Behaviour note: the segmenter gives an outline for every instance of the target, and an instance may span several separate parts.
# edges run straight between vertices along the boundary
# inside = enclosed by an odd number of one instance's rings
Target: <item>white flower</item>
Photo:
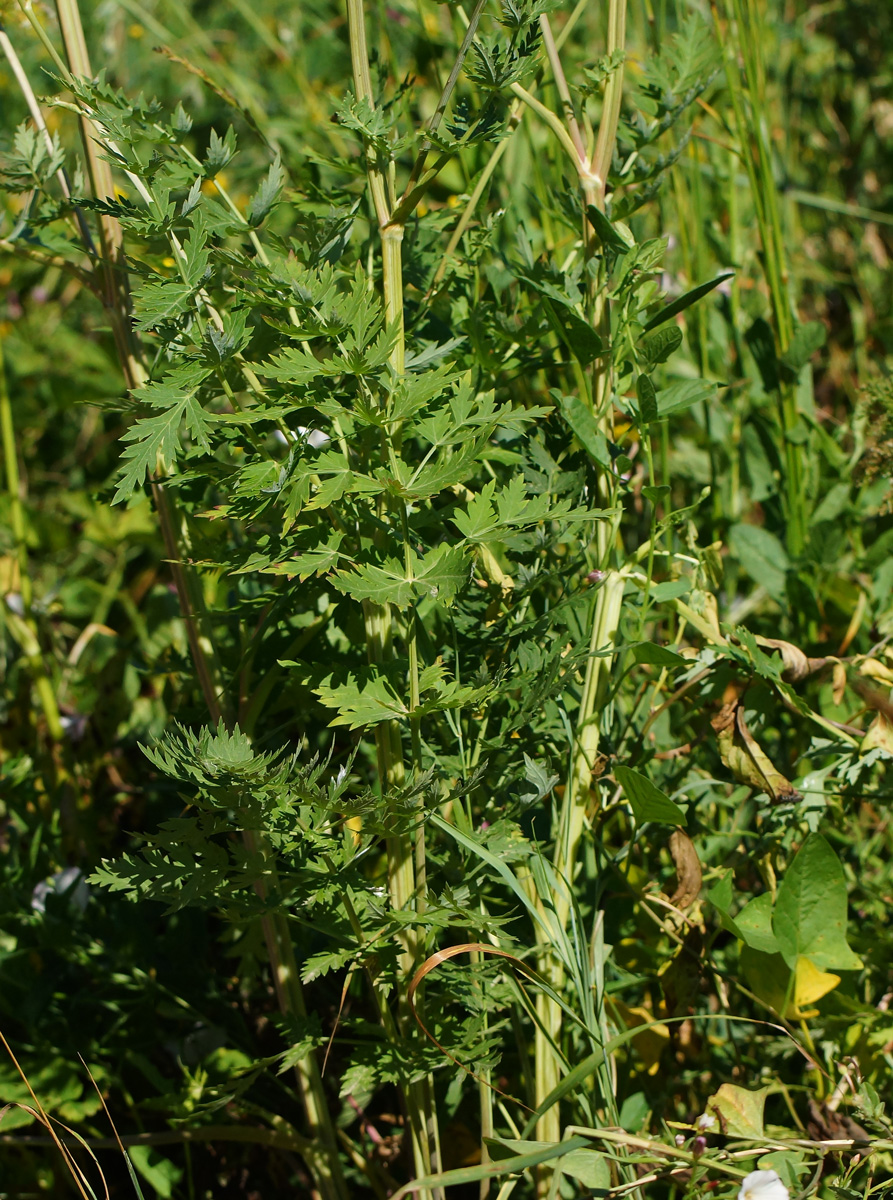
[[[697,1129],[703,1132],[712,1129],[717,1123],[717,1119],[713,1114],[704,1113],[699,1116],[696,1123]]]
[[[738,1200],[789,1200],[789,1190],[782,1182],[777,1172],[773,1170],[758,1170],[747,1175],[742,1182],[738,1195]]]

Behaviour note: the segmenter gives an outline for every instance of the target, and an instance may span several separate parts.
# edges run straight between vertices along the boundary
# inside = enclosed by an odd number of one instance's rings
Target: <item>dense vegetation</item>
[[[777,0],[433,3],[116,0],[46,5],[1,5],[0,305],[0,1029],[8,1044],[0,1075],[0,1195],[206,1196],[426,1197],[734,1196],[752,1170],[777,1172],[751,1200],[813,1194],[858,1200],[893,1184],[892,832],[893,682],[893,154],[893,9],[886,0],[809,5]]]

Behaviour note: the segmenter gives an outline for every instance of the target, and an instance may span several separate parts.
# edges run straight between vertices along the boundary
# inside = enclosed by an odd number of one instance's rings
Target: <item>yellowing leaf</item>
[[[878,712],[866,731],[861,743],[860,750],[863,754],[872,749],[880,749],[893,755],[893,722],[883,712]]]
[[[773,802],[795,800],[801,798],[796,789],[776,768],[751,733],[745,721],[743,709],[737,700],[725,705],[711,723],[716,734],[720,755],[724,763],[738,779],[759,791],[767,793]]]
[[[859,664],[859,674],[867,677],[872,678],[889,685],[893,685],[893,670],[875,657],[873,658],[867,658]]]
[[[726,1083],[707,1101],[705,1112],[718,1116],[722,1132],[728,1136],[760,1139],[764,1136],[763,1117],[766,1096],[770,1089],[765,1087],[756,1091],[750,1091],[742,1087]]]
[[[811,1005],[834,989],[840,982],[840,977],[832,973],[820,971],[806,956],[801,955],[797,960],[794,985],[794,1007],[798,1010],[796,1014],[792,1013],[785,1014],[791,1016],[806,1016],[815,1014],[802,1011],[803,1006]]]
[[[809,1008],[841,982],[839,976],[819,969],[805,954],[798,957],[793,975],[781,954],[769,954],[745,945],[741,952],[740,965],[748,984],[756,996],[785,1019],[793,1020],[814,1016],[816,1010]]]
[[[659,1068],[661,1056],[670,1039],[670,1031],[668,1026],[654,1020],[654,1014],[644,1007],[629,1007],[617,998],[609,998],[609,1003],[617,1016],[627,1029],[634,1029],[642,1025],[642,1032],[633,1037],[633,1044],[648,1075],[655,1075]]]

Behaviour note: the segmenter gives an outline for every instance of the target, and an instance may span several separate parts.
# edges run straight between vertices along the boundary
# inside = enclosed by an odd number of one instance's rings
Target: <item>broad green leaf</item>
[[[340,570],[332,581],[339,590],[357,600],[368,600],[378,604],[392,604],[403,609],[416,599],[427,597],[447,606],[469,579],[469,569],[465,549],[461,546],[451,546],[447,543],[442,543],[421,558],[411,549],[409,565],[393,557],[386,558],[381,564],[360,564],[349,570]]]
[[[773,917],[773,928],[781,952],[789,966],[795,969],[799,956],[804,955],[820,970],[853,970],[862,967],[862,962],[851,950],[847,941],[847,893],[844,873],[836,854],[824,837],[816,833],[808,836],[787,871],[778,890]]]
[[[200,210],[196,210],[192,215],[192,227],[183,244],[183,249],[185,256],[185,263],[183,267],[185,275],[185,282],[192,289],[198,288],[209,272],[209,262],[210,256],[207,246],[207,234]]]
[[[553,393],[558,402],[561,413],[582,446],[597,464],[608,469],[613,468],[606,438],[591,411],[583,402],[576,397]]]
[[[661,603],[681,597],[691,591],[691,579],[683,578],[667,580],[652,587],[650,594],[653,601]]]
[[[640,824],[649,821],[677,825],[685,825],[685,813],[646,777],[633,769],[623,766],[619,766],[613,771],[630,803],[637,821]]]
[[[653,383],[648,376],[643,374],[636,379],[636,389],[639,405],[639,411],[641,420],[645,425],[657,420],[659,414],[657,397]]]
[[[634,248],[634,243],[622,234],[602,211],[593,205],[588,205],[586,211],[587,215],[599,239],[606,248],[617,254],[624,255]]]
[[[555,1165],[560,1172],[577,1180],[587,1188],[606,1190],[610,1187],[610,1170],[607,1161],[603,1155],[593,1148],[583,1148],[570,1151],[558,1158]],[[522,1140],[486,1138],[485,1142],[489,1146],[491,1160],[502,1161],[513,1154],[520,1155],[539,1151],[555,1145],[547,1142]]]
[[[763,586],[772,598],[780,601],[784,599],[789,562],[786,551],[777,537],[769,531],[759,526],[740,523],[731,527],[728,537],[730,549],[754,582]]]
[[[154,1147],[137,1145],[129,1148],[129,1155],[137,1171],[155,1190],[158,1196],[166,1200],[170,1200],[175,1186],[183,1176],[183,1170],[162,1155]]]
[[[465,548],[461,546],[451,546],[444,541],[420,560],[412,553],[416,595],[436,599],[438,603],[448,606],[468,581],[470,573],[468,559]]]
[[[141,331],[151,331],[163,322],[179,318],[191,309],[191,299],[195,289],[192,284],[172,279],[161,281],[150,281],[134,291],[134,308],[136,316],[135,327]]]
[[[361,564],[349,569],[339,571],[332,581],[338,590],[358,601],[370,601],[376,604],[392,604],[399,608],[407,607],[414,599],[415,591],[412,579],[407,578],[403,562],[390,556],[380,564]]]
[[[764,389],[768,394],[779,387],[779,366],[776,354],[775,338],[771,327],[764,318],[758,317],[745,332],[745,340],[757,365]]]
[[[824,496],[810,517],[810,524],[814,527],[823,523],[835,521],[850,509],[850,498],[853,487],[848,479],[832,486]]]
[[[672,325],[645,336],[642,340],[640,346],[642,353],[647,365],[652,368],[668,359],[679,347],[682,343],[684,335],[680,327],[676,325]]]
[[[187,399],[183,398],[164,411],[136,422],[123,436],[131,442],[121,454],[123,468],[112,503],[116,504],[129,498],[135,490],[143,485],[148,474],[154,474],[159,460],[169,465],[176,461],[179,450],[179,427],[187,409]]]
[[[671,490],[669,485],[662,484],[660,485],[643,485],[642,492],[655,506],[667,497]]]
[[[652,317],[645,325],[646,332],[650,331],[673,317],[710,292],[726,280],[733,276],[734,272],[729,271],[721,274],[714,279],[701,284],[680,296]]]
[[[660,390],[657,396],[658,415],[664,417],[683,411],[696,403],[712,399],[717,390],[717,385],[700,379],[680,381]]]
[[[291,577],[296,576],[305,581],[312,574],[322,575],[333,569],[339,562],[343,556],[339,548],[344,536],[342,532],[335,530],[323,530],[317,537],[317,544],[308,546],[305,541],[305,547],[295,551],[290,558],[253,567],[249,564],[238,573],[254,569],[266,574],[285,575]]]
[[[524,756],[525,770],[525,779],[529,786],[523,793],[524,802],[529,804],[541,800],[551,793],[552,789],[560,781],[560,776],[548,773],[543,767],[525,752]]]
[[[210,449],[208,438],[212,420],[194,397],[200,385],[211,373],[211,367],[191,364],[175,368],[162,379],[134,390],[133,396],[143,405],[162,410],[154,415],[141,417],[123,433],[122,440],[130,443],[121,455],[123,467],[113,503],[129,498],[145,481],[147,475],[155,472],[160,457],[168,467],[175,462],[180,452],[179,427],[184,420],[193,440],[206,452]]]
[[[743,907],[735,919],[735,927],[740,937],[752,948],[766,954],[778,954],[779,945],[772,927],[772,895],[767,892],[756,897]]]
[[[800,1180],[806,1171],[808,1166],[805,1151],[796,1149],[788,1150],[775,1149],[761,1157],[756,1164],[759,1170],[774,1170],[792,1195],[799,1191],[801,1186]]]
[[[336,710],[337,714],[329,724],[333,727],[344,726],[353,729],[374,725],[387,720],[405,718],[408,712],[407,706],[395,694],[388,680],[373,668],[367,668],[361,675],[349,673],[343,682],[337,682],[332,674],[312,689],[325,707]]]
[[[553,327],[582,366],[587,366],[604,353],[605,349],[601,338],[593,328],[578,312],[564,304],[554,304],[544,299],[544,309]]]
[[[638,643],[633,648],[633,657],[637,663],[672,667],[687,665],[689,661],[672,649],[649,642]]]
[[[729,868],[705,895],[706,900],[715,907],[720,915],[720,922],[723,928],[740,938],[742,936],[735,920],[731,915],[731,911],[733,900],[733,886],[734,872]]]
[[[733,1084],[725,1083],[707,1101],[704,1111],[718,1117],[722,1132],[728,1136],[752,1139],[761,1139],[764,1135],[764,1110],[766,1097],[770,1090],[768,1086],[755,1091],[751,1091]]]
[[[278,154],[270,167],[268,172],[250,200],[246,214],[249,224],[253,226],[259,226],[275,205],[279,197],[285,178]]]
[[[798,325],[789,346],[779,359],[782,376],[791,382],[795,381],[800,372],[815,352],[825,344],[827,335],[824,325],[817,320]]]

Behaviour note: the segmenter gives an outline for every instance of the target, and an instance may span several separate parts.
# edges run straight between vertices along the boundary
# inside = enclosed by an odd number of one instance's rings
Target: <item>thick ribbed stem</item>
[[[599,521],[596,532],[597,562],[608,574],[596,596],[593,611],[589,652],[571,755],[570,767],[559,819],[554,855],[559,891],[555,898],[556,923],[562,931],[567,927],[578,853],[590,800],[592,773],[597,757],[601,732],[601,714],[607,695],[612,662],[611,650],[619,623],[625,578],[610,568],[612,524]],[[606,84],[600,125],[593,155],[589,163],[579,151],[581,139],[575,116],[558,139],[568,154],[573,148],[584,205],[604,210],[608,176],[614,152],[622,100],[623,64],[614,69]],[[538,1105],[559,1084],[562,1074],[561,1058],[562,1011],[554,1001],[541,992],[537,1000],[538,1024],[535,1041],[536,1069],[536,1101]],[[594,362],[587,390],[594,417],[608,440],[612,438],[612,367],[610,351]],[[602,269],[590,289],[587,301],[589,321],[608,349],[612,341],[606,273]],[[607,55],[625,48],[626,0],[609,0]],[[556,1142],[562,1135],[559,1105],[553,1105],[537,1123],[537,1139]],[[544,943],[540,968],[556,992],[565,986],[564,967]],[[547,38],[547,51],[566,114],[574,115],[557,52]],[[607,506],[611,503],[614,484],[606,471],[599,472],[598,499]],[[554,1172],[547,1167],[538,1173],[538,1194],[542,1197],[552,1194]],[[598,245],[592,227],[584,215],[583,242],[587,257],[594,253]]]
[[[389,361],[396,375],[403,375],[405,365],[402,244],[404,215],[399,209],[387,163],[380,161],[379,152],[367,147],[367,172],[371,196],[381,238],[383,299],[387,325],[395,337]],[[425,909],[425,858],[424,829],[420,822],[415,833],[401,833],[387,839],[388,886],[391,905],[396,910]],[[405,1099],[416,1174],[421,1177],[439,1169],[439,1139],[431,1078],[407,1085]],[[346,0],[354,86],[357,97],[374,105],[362,0]],[[404,784],[406,773],[400,729],[396,721],[376,725],[375,735],[379,774],[383,793]],[[367,654],[371,663],[383,663],[393,658],[391,606],[364,603]],[[420,944],[417,932],[409,927],[400,935],[398,1023],[405,1036],[409,1031],[411,1016],[407,1001],[407,985],[418,960]],[[419,769],[421,748],[418,720],[412,713],[419,700],[419,666],[414,614],[410,614],[407,643],[408,655],[410,726],[414,769]],[[399,452],[400,428],[394,426],[385,429],[383,451],[390,461]],[[406,564],[410,567],[408,514],[404,506],[399,516]],[[408,212],[419,188],[412,189],[412,180],[403,203]],[[443,1190],[435,1187],[422,1193],[433,1200],[442,1200]],[[444,109],[455,79],[451,76],[443,102]]]

